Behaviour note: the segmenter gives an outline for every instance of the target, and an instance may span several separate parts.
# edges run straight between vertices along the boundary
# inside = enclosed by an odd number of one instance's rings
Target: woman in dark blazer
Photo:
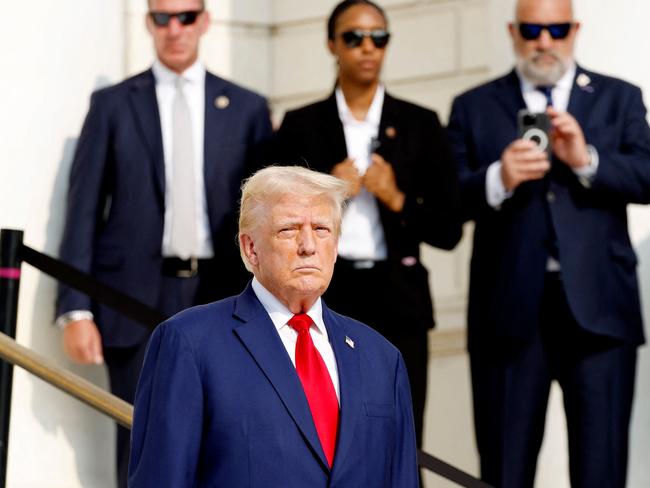
[[[335,274],[324,299],[332,308],[370,325],[380,332],[401,350],[407,366],[412,390],[418,446],[421,442],[427,378],[427,331],[435,325],[427,271],[420,262],[419,246],[422,242],[444,249],[452,249],[462,236],[456,170],[444,133],[435,112],[395,98],[386,93],[380,79],[380,73],[389,37],[386,15],[378,5],[366,0],[346,0],[336,6],[328,20],[328,47],[338,64],[338,75],[334,92],[326,99],[287,113],[277,134],[274,162],[286,164],[304,164],[314,169],[335,175],[350,182],[353,195],[348,204],[344,217]]]

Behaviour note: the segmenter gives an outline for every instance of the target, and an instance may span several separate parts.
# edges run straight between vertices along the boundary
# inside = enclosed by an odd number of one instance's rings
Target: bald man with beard
[[[465,219],[475,221],[468,313],[468,342],[472,375],[475,427],[483,480],[499,487],[533,487],[539,449],[542,443],[550,385],[556,380],[562,389],[568,432],[571,483],[573,487],[623,487],[626,481],[629,428],[638,346],[645,343],[636,270],[637,260],[628,235],[626,210],[629,203],[650,203],[650,131],[640,89],[623,81],[585,70],[574,61],[574,44],[580,29],[569,0],[518,0],[514,21],[508,25],[517,63],[510,73],[458,96],[453,103],[448,130],[458,165]],[[518,136],[517,113],[523,109],[549,115],[551,152]]]

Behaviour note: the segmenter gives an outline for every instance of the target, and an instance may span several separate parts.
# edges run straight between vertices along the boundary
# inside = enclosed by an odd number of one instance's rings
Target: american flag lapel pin
[[[354,349],[355,345],[354,341],[350,338],[350,337],[346,336],[345,339],[346,344],[351,348]]]

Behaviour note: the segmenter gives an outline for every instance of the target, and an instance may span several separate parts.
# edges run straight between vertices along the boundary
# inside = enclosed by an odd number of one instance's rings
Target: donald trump
[[[268,167],[256,173],[244,184],[239,221],[239,242],[243,261],[255,278],[240,295],[183,311],[158,327],[150,340],[136,396],[129,481],[130,487],[220,487],[357,488],[361,486],[403,488],[418,487],[415,439],[409,385],[404,364],[398,350],[371,328],[328,309],[321,299],[332,277],[341,222],[341,212],[348,185],[335,177],[298,167]]]

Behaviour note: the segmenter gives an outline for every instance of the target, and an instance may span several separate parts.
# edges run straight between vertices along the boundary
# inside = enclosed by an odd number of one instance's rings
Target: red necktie
[[[332,466],[335,450],[338,425],[338,416],[339,410],[337,396],[330,376],[323,360],[313,343],[309,330],[313,320],[306,314],[296,314],[287,323],[298,332],[295,354],[296,360],[296,370],[303,386],[322,447],[330,467]]]

